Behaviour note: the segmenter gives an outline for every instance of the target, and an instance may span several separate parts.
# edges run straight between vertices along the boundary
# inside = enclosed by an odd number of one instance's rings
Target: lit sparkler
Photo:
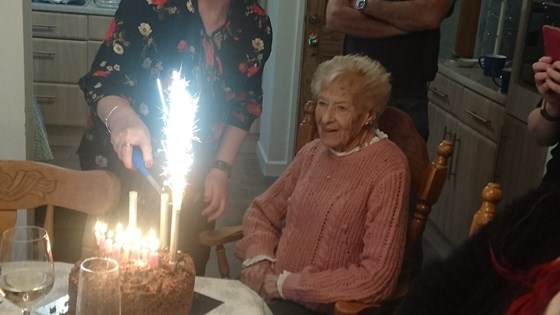
[[[179,224],[178,222],[183,198],[187,184],[186,176],[190,170],[193,163],[193,151],[192,142],[194,138],[195,126],[195,116],[197,109],[197,100],[190,95],[187,90],[188,83],[180,77],[180,73],[174,70],[167,102],[160,82],[158,80],[158,86],[163,106],[164,118],[164,127],[163,132],[165,136],[163,146],[166,156],[166,161],[164,167],[164,171],[171,189],[172,210],[170,244],[171,262],[176,262],[177,250],[177,243]]]

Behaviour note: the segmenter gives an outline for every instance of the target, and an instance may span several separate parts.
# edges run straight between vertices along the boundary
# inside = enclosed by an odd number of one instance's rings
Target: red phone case
[[[548,56],[552,57],[553,61],[560,60],[560,28],[548,25],[544,25],[542,30],[543,34],[545,53]]]

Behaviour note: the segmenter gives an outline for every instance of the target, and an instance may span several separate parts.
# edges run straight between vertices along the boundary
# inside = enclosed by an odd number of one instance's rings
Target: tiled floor
[[[264,176],[261,171],[256,153],[257,134],[250,134],[244,144],[236,160],[230,182],[227,212],[216,222],[217,227],[240,224],[244,213],[253,198],[260,194],[273,183],[276,178]],[[56,212],[55,223],[55,235],[54,254],[56,260],[74,262],[79,258],[81,246],[79,223],[84,218],[71,211],[66,210]],[[53,163],[64,166],[74,168],[79,168],[74,148],[55,147],[53,151],[55,158]],[[241,263],[233,254],[233,243],[226,246],[226,251],[230,265],[232,278],[238,278],[241,268]],[[424,241],[424,261],[430,261],[443,255],[428,242]],[[212,251],[206,271],[206,276],[219,277],[215,255]],[[428,224],[425,236],[433,232]]]

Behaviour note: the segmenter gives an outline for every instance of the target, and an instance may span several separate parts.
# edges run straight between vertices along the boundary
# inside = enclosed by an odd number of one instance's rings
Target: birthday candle
[[[130,191],[129,194],[129,227],[133,229],[135,229],[137,224],[137,204],[138,192],[136,191]]]
[[[164,248],[168,246],[169,228],[169,193],[163,192],[160,197],[160,234],[159,238],[161,243],[161,247]]]
[[[149,255],[149,261],[148,259],[149,268],[158,268],[159,264],[159,255],[157,251],[151,251]]]

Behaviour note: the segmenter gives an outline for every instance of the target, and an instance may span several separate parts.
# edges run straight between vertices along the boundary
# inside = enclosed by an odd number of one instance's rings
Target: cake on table
[[[192,304],[194,291],[195,271],[193,260],[189,255],[179,252],[177,256],[177,263],[173,264],[169,262],[170,256],[167,251],[160,251],[157,267],[151,267],[139,264],[132,260],[120,261],[121,299],[121,315],[184,315],[189,314]],[[75,264],[70,273],[68,290],[69,300],[69,314],[75,314],[81,260]]]

